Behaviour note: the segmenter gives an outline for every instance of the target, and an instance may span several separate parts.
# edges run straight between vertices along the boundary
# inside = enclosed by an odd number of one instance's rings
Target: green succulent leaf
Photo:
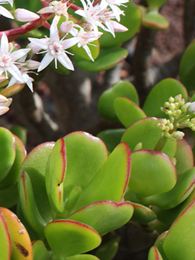
[[[152,221],[157,218],[156,214],[155,213],[152,209],[141,204],[136,203],[132,202],[131,203],[134,208],[133,220],[138,221],[138,223],[142,224],[146,224],[150,222],[151,221]]]
[[[0,205],[1,207],[5,207],[10,208],[17,204],[18,198],[18,189],[17,184],[16,184],[3,188],[0,189]]]
[[[174,138],[170,137],[166,138],[164,137],[162,141],[163,143],[164,141],[164,144],[162,148],[161,147],[160,151],[166,153],[169,157],[174,158],[176,153],[177,147],[177,140]]]
[[[105,200],[121,201],[126,190],[130,176],[131,167],[130,156],[130,151],[127,145],[121,142],[114,150],[110,155],[108,159],[105,163],[97,173],[93,179],[83,192],[80,197],[75,206],[75,210],[87,205],[96,201]]]
[[[147,0],[147,3],[150,8],[159,8],[167,2],[167,0]]]
[[[27,130],[24,128],[20,126],[14,125],[16,126],[13,126],[10,130],[13,134],[17,136],[23,143],[25,146],[27,139]]]
[[[90,225],[102,235],[119,228],[128,222],[131,218],[133,214],[133,209],[132,205],[128,202],[123,202],[115,203],[111,201],[99,201],[91,204],[79,210],[69,217],[71,219]]]
[[[138,144],[139,145],[140,145],[142,150],[143,149],[154,149],[158,143],[161,138],[162,134],[162,131],[159,125],[159,121],[155,118],[146,118],[136,122],[127,129],[122,137],[121,141],[127,143],[132,150],[134,150]]]
[[[67,257],[66,260],[98,260],[100,259],[96,257],[96,256],[88,254],[80,254],[82,255],[78,255]]]
[[[186,172],[188,170],[194,166],[194,158],[192,150],[189,144],[183,139],[184,140],[179,140],[177,143],[177,149],[175,157],[176,159],[176,166],[177,172],[178,174],[182,174]]]
[[[179,73],[181,80],[189,90],[193,90],[194,89],[195,81],[195,41],[192,41],[192,42],[185,51],[182,57],[180,64]]]
[[[114,108],[114,102],[116,98],[120,97],[124,97],[128,98],[138,105],[139,101],[139,100],[137,92],[135,88],[130,82],[126,81],[120,81],[114,85],[109,89],[104,92],[101,96],[98,103],[98,109],[101,115],[105,117],[106,118],[113,120],[118,121]]]
[[[185,98],[183,99],[187,99],[188,95],[186,90],[182,84],[178,81],[174,79],[168,78],[161,81],[156,85],[154,86],[147,97],[143,107],[144,112],[149,116],[161,117],[165,117],[165,113],[161,111],[161,108],[164,104],[171,96],[174,97],[180,94]]]
[[[174,222],[171,227],[163,243],[163,248],[166,255],[168,259],[181,260],[185,259],[192,260],[194,259],[195,251],[194,245],[195,235],[195,228],[194,224],[195,214],[195,202],[193,201],[178,217]]]
[[[161,193],[166,192],[172,189],[176,183],[176,171],[174,166],[169,158],[166,154],[160,152],[147,150],[140,150],[132,154],[132,173],[131,178],[129,184],[129,189],[135,192],[139,195],[143,197]]]
[[[153,246],[154,247],[151,247],[149,251],[148,260],[163,260],[163,259],[157,247]]]
[[[178,179],[177,183],[173,189],[168,192],[162,194],[156,195],[149,197],[145,197],[144,202],[150,205],[152,204],[164,209],[169,209],[175,207],[179,204],[183,202],[192,192],[195,186],[195,181],[194,183],[195,177],[195,168],[192,168],[186,172],[182,175],[179,176]]]
[[[15,159],[13,164],[10,170],[7,175],[4,179],[0,184],[0,187],[5,187],[14,186],[17,182],[18,181],[21,168],[21,165],[24,160],[26,156],[26,151],[24,146],[21,140],[16,136],[15,137],[15,142],[16,150]],[[13,197],[13,194],[12,195]]]
[[[68,135],[58,141],[55,146],[50,157],[49,164],[48,172],[46,178],[47,192],[54,204],[58,211],[63,212],[64,208],[64,201],[65,203],[65,209],[71,210],[72,206],[80,193],[89,183],[97,172],[107,159],[108,153],[105,145],[100,139],[93,136],[87,133],[83,132],[75,132]],[[57,208],[58,202],[59,197],[61,200],[61,206]],[[52,173],[55,171],[55,175]],[[65,202],[63,199],[65,197]]]
[[[9,234],[7,225],[2,215],[0,213],[0,259],[6,260],[10,260],[11,254],[11,243],[10,236]]]
[[[119,237],[115,237],[110,240],[106,242],[105,242],[97,249],[95,253],[97,257],[98,256],[101,260],[113,260],[115,256],[117,253],[119,246],[120,239]]]
[[[141,25],[141,11],[139,7],[133,3],[128,2],[130,3],[124,5],[126,6],[122,8],[124,12],[124,16],[121,16],[120,24],[124,25],[128,30],[129,31],[116,33],[115,37],[113,37],[110,33],[106,32],[104,32],[104,33],[100,39],[100,43],[102,47],[110,47],[119,46],[124,42],[128,40],[134,36],[139,30]]]
[[[2,181],[7,175],[13,165],[15,158],[15,139],[11,132],[10,131],[6,129],[1,127],[0,130],[0,138],[1,142],[0,149],[0,158],[2,158],[4,159],[1,159],[0,168],[0,181]]]
[[[45,228],[45,235],[49,245],[54,253],[60,258],[61,257],[71,256],[89,251],[97,247],[101,242],[101,238],[97,232],[91,227],[85,224],[76,221],[70,220],[57,220],[48,224]]]
[[[43,218],[47,221],[51,221],[52,217],[52,211],[49,202],[48,196],[46,191],[45,178],[47,167],[48,159],[51,153],[54,146],[54,142],[48,142],[40,145],[36,147],[29,153],[24,162],[22,166],[22,171],[26,172],[30,178],[31,184],[32,184],[35,201],[38,209]]]
[[[77,47],[77,45],[76,45],[71,48],[70,47],[71,54],[72,52],[75,56],[75,58],[81,58],[88,61],[91,61],[85,50],[81,47],[82,48]],[[92,56],[94,60],[99,56],[100,50],[100,45],[98,40],[95,41],[88,45],[88,46],[90,50]]]
[[[145,113],[142,110],[137,104],[125,97],[119,97],[114,100],[114,106],[115,112],[117,116],[120,121],[126,128],[128,127],[137,121],[146,117]]]
[[[98,57],[93,63],[93,61],[79,60],[75,59],[75,63],[79,68],[92,72],[97,72],[109,69],[113,67],[119,62],[128,56],[128,52],[126,49],[122,48],[112,48],[110,49],[102,49],[99,56]]]
[[[31,228],[38,234],[42,237],[43,235],[43,229],[46,224],[45,220],[41,216],[36,203],[33,190],[31,181],[29,176],[24,172],[23,172],[20,178],[19,185],[19,189],[20,205],[22,210],[23,216],[24,214],[25,219]]]
[[[120,143],[121,138],[124,133],[125,129],[110,129],[112,130],[107,130],[103,131],[98,134],[98,137],[101,138],[106,145],[108,149],[110,152],[114,150],[113,149]]]
[[[157,11],[159,10],[153,9],[148,12],[144,14],[143,19],[143,25],[146,27],[153,29],[157,29],[164,30],[168,28],[169,26],[169,21],[163,16]]]
[[[34,242],[33,245],[33,259],[36,260],[44,260],[49,259],[50,254],[44,244],[43,241],[39,240],[38,240]]]
[[[11,259],[16,260],[32,260],[32,247],[30,238],[28,233],[24,226],[14,213],[9,210],[5,208],[0,208],[0,215],[4,220],[6,223],[8,231],[10,236],[12,249],[11,250]],[[5,249],[2,250],[6,250],[6,247]]]

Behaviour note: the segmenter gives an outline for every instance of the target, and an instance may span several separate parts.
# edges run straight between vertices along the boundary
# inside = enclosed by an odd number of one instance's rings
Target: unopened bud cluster
[[[163,131],[163,135],[167,137],[173,137],[177,139],[181,139],[184,137],[184,133],[181,131],[176,130],[178,129],[189,128],[193,131],[195,131],[195,102],[186,102],[182,95],[178,95],[175,97],[170,97],[169,99],[164,105],[161,109],[168,117],[167,119],[161,119],[159,125]]]

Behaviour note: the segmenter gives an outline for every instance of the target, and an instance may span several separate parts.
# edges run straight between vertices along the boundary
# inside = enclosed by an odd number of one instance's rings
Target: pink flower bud
[[[21,8],[19,8],[15,10],[15,16],[18,21],[23,22],[29,22],[39,19],[39,15],[38,15],[35,13],[28,10]]]

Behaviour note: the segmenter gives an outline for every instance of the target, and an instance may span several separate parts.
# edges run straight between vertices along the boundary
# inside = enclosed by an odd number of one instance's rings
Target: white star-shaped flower
[[[115,32],[122,32],[127,31],[127,28],[114,20],[116,16],[111,9],[105,8],[105,6],[100,4],[96,4],[95,7],[89,0],[87,3],[83,0],[81,0],[83,6],[83,10],[77,10],[76,13],[77,14],[84,18],[84,19],[91,27],[94,31],[98,31],[98,27],[105,31],[109,32],[114,36],[115,36]],[[121,14],[122,10],[121,12],[120,10],[120,16]]]
[[[6,77],[8,79],[10,74],[11,75],[19,82],[22,82],[21,72],[18,67],[19,66],[19,62],[18,62],[22,57],[26,56],[30,49],[28,48],[16,50],[11,49],[9,44],[8,39],[5,33],[3,33],[0,43],[0,75],[2,75]]]
[[[43,50],[41,53],[45,53],[45,55],[40,64],[38,71],[39,72],[46,68],[54,59],[55,63],[55,67],[57,68],[57,62],[59,62],[66,68],[70,70],[74,70],[73,64],[72,63],[67,54],[67,53],[71,54],[66,50],[73,46],[77,43],[77,39],[73,37],[74,38],[64,39],[65,38],[60,39],[56,21],[54,19],[51,25],[50,30],[50,37],[48,38],[39,39],[35,38],[29,38],[30,42],[30,47],[34,50],[38,51]]]
[[[102,8],[106,8],[109,7],[112,11],[114,15],[115,16],[117,21],[120,21],[120,16],[125,14],[124,13],[119,7],[122,6],[124,6],[124,4],[129,2],[129,0],[101,0],[101,4]]]

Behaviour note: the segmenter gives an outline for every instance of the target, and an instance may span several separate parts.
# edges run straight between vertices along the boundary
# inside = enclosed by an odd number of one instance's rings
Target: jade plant
[[[146,225],[149,230],[157,232],[160,236],[155,245],[151,249],[148,256],[148,260],[157,259],[194,259],[194,241],[195,237],[194,222],[194,197],[195,177],[194,158],[192,147],[185,139],[190,133],[184,134],[186,128],[190,128],[193,132],[195,129],[195,115],[194,104],[188,96],[186,89],[179,81],[172,79],[165,79],[152,88],[145,101],[142,108],[140,108],[138,96],[135,88],[130,82],[122,81],[116,84],[111,88],[103,93],[100,98],[98,107],[101,114],[106,118],[122,124],[121,128],[102,131],[99,135],[106,143],[111,152],[119,142],[127,143],[132,152],[131,156],[132,164],[131,176],[125,196],[125,199],[130,201],[134,207],[134,212],[133,219],[139,223]]]
[[[133,207],[131,203],[124,201],[124,195],[127,188],[131,170],[131,155],[130,150],[127,144],[122,143],[117,146],[111,154],[109,154],[105,145],[100,139],[84,132],[74,132],[60,139],[55,143],[44,143],[33,149],[28,155],[22,165],[19,183],[19,194],[20,200],[18,206],[19,215],[26,225],[31,236],[36,241],[33,245],[35,259],[66,259],[97,259],[94,255],[82,254],[99,246],[101,242],[101,237],[111,231],[117,229],[127,223],[131,218],[133,214]]]

